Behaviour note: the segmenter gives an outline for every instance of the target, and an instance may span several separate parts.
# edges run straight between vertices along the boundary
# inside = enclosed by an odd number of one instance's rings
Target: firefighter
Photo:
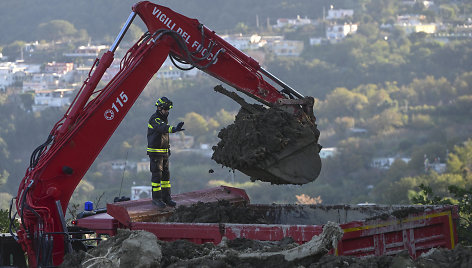
[[[150,118],[148,124],[147,138],[148,142],[147,153],[150,158],[150,170],[152,175],[151,179],[152,189],[152,203],[159,208],[164,208],[166,205],[172,207],[176,207],[176,202],[171,199],[169,164],[168,160],[170,155],[169,133],[173,133],[183,131],[184,122],[180,122],[176,127],[168,125],[168,119],[169,110],[173,107],[173,103],[167,97],[161,97],[156,102],[156,111]]]

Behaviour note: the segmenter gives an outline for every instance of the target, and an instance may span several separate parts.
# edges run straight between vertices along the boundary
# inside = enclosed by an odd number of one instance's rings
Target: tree
[[[390,96],[386,90],[382,89],[380,90],[376,90],[368,99],[369,104],[368,105],[368,111],[372,114],[378,113],[391,106],[392,104],[392,100]]]
[[[197,140],[199,136],[209,135],[208,130],[209,132],[207,120],[201,115],[197,113],[193,112],[191,112],[186,114],[182,121],[186,122],[185,123],[185,126],[186,132],[190,135],[196,136]]]
[[[331,117],[356,116],[364,107],[368,102],[367,97],[359,93],[354,93],[345,88],[337,88],[328,95],[322,109],[322,112],[325,113]]]
[[[457,77],[454,83],[454,87],[457,89],[457,93],[460,95],[472,95],[472,72],[467,72],[463,73]]]
[[[38,30],[37,35],[38,39],[53,40],[60,41],[67,40],[77,34],[77,30],[73,24],[65,20],[52,20],[45,23],[38,24]]]
[[[3,233],[8,233],[11,231],[9,230],[10,224],[9,212],[6,208],[5,210],[1,209],[0,210],[0,232]],[[14,220],[13,225],[13,230],[14,230],[19,227],[19,222],[18,220]],[[2,196],[2,201],[3,199],[6,196]],[[3,195],[3,193],[0,193],[0,195]]]
[[[451,185],[447,188],[451,196],[445,197],[437,196],[431,187],[421,184],[419,187],[421,191],[412,197],[412,201],[414,204],[431,205],[450,205],[454,204],[458,206],[458,209],[460,218],[458,226],[458,232],[459,242],[464,245],[471,245],[472,241],[472,187],[468,189],[465,187]]]
[[[0,174],[0,187],[5,184],[7,183],[8,178],[9,174],[7,170],[3,170]]]
[[[132,24],[129,28],[126,34],[124,41],[128,42],[128,43],[132,44],[138,41],[141,36],[143,35],[144,31],[138,26],[134,24]]]
[[[335,120],[334,128],[335,132],[342,135],[346,133],[349,129],[354,127],[355,125],[355,119],[351,117],[337,117]]]
[[[240,22],[238,23],[237,23],[235,27],[235,31],[241,33],[245,34],[248,33],[249,29],[249,28],[245,23],[241,22]]]
[[[467,177],[472,175],[471,170],[472,172],[472,139],[468,139],[462,146],[454,146],[454,152],[450,153],[447,162],[448,167],[448,171],[457,174],[463,174]]]
[[[435,79],[433,76],[429,76],[424,79],[414,79],[412,83],[409,86],[417,92],[418,96],[418,104],[432,104],[436,105],[440,103],[446,103],[456,97],[456,90],[449,82],[446,78]]]
[[[15,61],[15,60],[20,58],[22,51],[24,47],[25,43],[24,41],[16,41],[4,47],[2,51],[3,55],[7,57],[11,61]]]
[[[235,118],[235,113],[232,113],[227,111],[223,109],[222,109],[216,113],[216,118],[215,118],[221,126],[226,126],[234,122]]]
[[[22,103],[25,110],[28,111],[32,111],[32,106],[34,103],[34,92],[28,92],[21,94],[20,97]]]
[[[398,111],[397,109],[391,108],[384,111],[379,114],[375,115],[366,122],[370,131],[376,134],[379,134],[393,130],[393,129],[402,127],[403,125],[402,115]]]

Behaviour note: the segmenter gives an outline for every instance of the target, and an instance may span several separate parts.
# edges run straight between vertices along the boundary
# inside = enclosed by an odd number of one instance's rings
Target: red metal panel
[[[311,240],[312,237],[321,233],[322,231],[322,226],[310,225],[269,225],[257,224],[253,225],[245,224],[225,224],[225,236],[230,239],[239,238],[244,238],[261,240],[268,241],[277,241],[282,239],[285,237],[292,237],[294,241],[301,244]]]
[[[162,222],[172,215],[174,209],[170,208],[167,208],[159,210],[152,204],[151,199],[133,200],[124,202],[120,202],[111,204],[107,204],[107,212],[122,224],[130,228],[133,222]],[[215,203],[219,201],[225,200],[233,204],[246,202],[249,203],[249,198],[244,190],[226,186],[217,187],[174,195],[171,197],[177,202],[177,206],[189,206],[198,202],[211,203]]]
[[[399,220],[382,221],[354,222],[341,225],[345,233],[341,242],[338,243],[337,255],[353,255],[358,256],[381,255],[385,254],[390,255],[396,254],[404,250],[408,250],[410,254],[414,259],[422,253],[434,247],[439,247],[454,248],[457,235],[453,223],[453,219],[455,211],[446,210],[444,211],[437,211],[414,216]]]
[[[456,207],[445,207],[445,208],[407,217],[403,219],[375,220],[350,222],[339,226],[344,230],[343,238],[338,244],[337,250],[331,253],[339,255],[367,256],[394,255],[406,249],[414,259],[424,252],[434,247],[454,248],[457,238],[454,221],[458,216]],[[243,238],[270,241],[276,241],[286,237],[291,237],[298,243],[304,243],[310,240],[315,235],[319,235],[322,231],[322,225],[280,225],[254,224],[180,223],[150,222],[133,222],[130,228],[134,230],[145,230],[153,233],[161,240],[170,241],[180,239],[186,239],[195,243],[211,242],[217,244],[225,235],[228,239]]]
[[[185,239],[198,244],[209,242],[215,243],[216,244],[220,242],[223,236],[220,225],[219,224],[191,223],[164,223],[136,222],[138,223],[132,223],[130,230],[143,230],[148,231],[156,235],[157,238],[164,241],[172,241],[180,239]]]
[[[95,231],[98,234],[102,234],[115,235],[118,227],[119,227],[119,225],[118,221],[108,214],[106,213],[102,213],[95,215],[91,216],[77,220],[77,226],[90,229]]]

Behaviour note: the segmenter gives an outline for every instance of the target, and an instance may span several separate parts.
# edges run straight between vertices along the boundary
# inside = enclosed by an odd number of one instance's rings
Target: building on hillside
[[[293,40],[280,40],[272,42],[271,42],[267,44],[268,49],[278,56],[294,57],[299,56],[302,52],[304,48],[304,43],[303,41]]]
[[[416,25],[395,25],[398,27],[402,28],[405,32],[408,35],[413,33],[417,33],[422,32],[429,34],[433,34],[436,33],[437,29],[437,28],[436,24],[418,24]]]
[[[407,15],[401,15],[397,16],[397,20],[396,21],[395,26],[404,30],[406,34],[408,34],[422,32],[430,34],[433,34],[437,32],[437,25],[434,23],[425,23],[423,22],[427,19],[424,15],[420,15],[416,14],[411,15],[405,14]]]
[[[179,149],[188,149],[193,147],[194,143],[194,137],[189,135],[186,135],[182,133],[174,133],[169,135],[169,140],[172,147],[172,148]]]
[[[42,91],[47,90],[53,88],[58,88],[60,84],[60,81],[61,75],[54,73],[34,73],[34,74],[27,76],[27,77],[23,82],[22,92],[33,91]]]
[[[48,62],[45,67],[45,73],[54,73],[62,75],[67,73],[73,70],[74,66],[74,64],[70,62],[69,63],[63,62]]]
[[[372,159],[370,165],[372,168],[383,169],[390,169],[391,165],[397,160],[400,160],[406,163],[408,163],[411,159],[411,158],[402,157],[404,158],[385,157],[379,157],[377,158]]]
[[[326,18],[327,20],[344,19],[353,17],[354,13],[354,10],[350,9],[334,9],[332,8],[328,10],[328,14]]]
[[[0,91],[5,92],[7,87],[8,87],[20,81],[24,80],[26,73],[25,74],[26,67],[18,64],[14,62],[3,62],[1,63],[0,64]]]
[[[111,168],[113,170],[123,170],[127,169],[130,170],[134,170],[136,167],[136,163],[132,161],[122,160],[123,159],[118,159],[110,162]]]
[[[429,173],[429,172],[433,171],[439,174],[445,173],[447,168],[447,167],[446,163],[442,163],[440,162],[440,158],[438,157],[435,158],[434,161],[430,161],[426,155],[424,157],[424,167],[425,173]]]
[[[44,110],[44,109],[53,107],[58,108],[70,105],[72,96],[73,89],[56,89],[54,90],[39,90],[35,91],[34,102],[33,107],[32,105],[33,112],[40,111]]]
[[[358,26],[357,24],[346,24],[342,25],[336,24],[335,25],[331,25],[327,26],[326,31],[326,38],[331,42],[336,42],[343,39],[348,35],[353,34],[357,32]]]
[[[23,93],[30,91],[43,91],[48,89],[48,83],[45,81],[38,81],[40,82],[32,81],[24,81],[23,84],[22,89]]]
[[[164,79],[175,80],[186,79],[196,77],[199,73],[199,69],[195,68],[188,70],[182,70],[176,67],[169,58],[167,58],[155,76],[159,79]],[[176,63],[180,66],[184,67],[188,67],[191,65],[186,65],[178,63]]]
[[[62,54],[67,57],[76,58],[97,58],[99,55],[101,51],[108,49],[108,47],[104,45],[89,45],[85,46],[80,46],[74,51],[76,52],[66,53]]]
[[[351,136],[362,136],[367,134],[368,132],[368,130],[364,128],[358,128],[352,127],[354,128],[350,128],[347,130],[347,134]]]
[[[298,27],[306,25],[312,24],[312,20],[307,18],[308,17],[302,18],[301,18],[298,14],[296,18],[281,18],[277,19],[276,25],[272,26],[276,28],[291,27]]]
[[[434,5],[434,1],[430,1],[412,0],[404,0],[400,3],[403,5],[408,6],[413,6],[417,4],[422,4],[425,6],[423,7],[429,8],[433,6]]]
[[[251,36],[247,35],[238,34],[236,35],[223,35],[222,38],[236,48],[240,50],[252,50],[257,49],[266,45],[267,41],[261,36],[256,34],[250,35]]]
[[[149,159],[144,158],[139,162],[136,163],[136,169],[137,173],[144,172],[150,172],[150,163]]]

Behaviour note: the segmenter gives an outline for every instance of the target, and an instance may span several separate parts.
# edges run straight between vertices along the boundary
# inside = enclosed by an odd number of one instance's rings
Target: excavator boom
[[[311,98],[306,98],[263,69],[257,62],[232,46],[196,20],[188,18],[165,7],[146,1],[136,4],[124,27],[109,50],[93,66],[88,77],[65,115],[53,128],[46,142],[37,148],[33,153],[29,167],[20,185],[16,201],[17,212],[21,218],[21,225],[17,233],[17,240],[27,254],[30,267],[59,265],[67,252],[71,251],[69,236],[64,219],[64,215],[73,192],[93,162],[150,80],[159,69],[168,56],[177,63],[197,68],[232,86],[238,90],[268,106],[283,108],[298,118],[309,117],[307,121],[315,131],[311,143],[317,145],[319,133],[316,128],[314,115],[309,113],[313,103]],[[140,16],[149,30],[136,44],[131,47],[121,61],[120,70],[104,88],[96,90],[99,81],[114,59],[114,53],[124,34],[136,16]],[[316,171],[311,173],[311,182],[318,176],[321,163],[316,162]],[[282,176],[282,181],[291,175],[282,175],[275,170],[263,176]],[[283,88],[279,91],[264,79],[263,75]],[[315,151],[309,151],[319,159],[318,146]],[[298,102],[290,102],[292,98],[298,98]],[[302,181],[295,184],[307,183]]]

